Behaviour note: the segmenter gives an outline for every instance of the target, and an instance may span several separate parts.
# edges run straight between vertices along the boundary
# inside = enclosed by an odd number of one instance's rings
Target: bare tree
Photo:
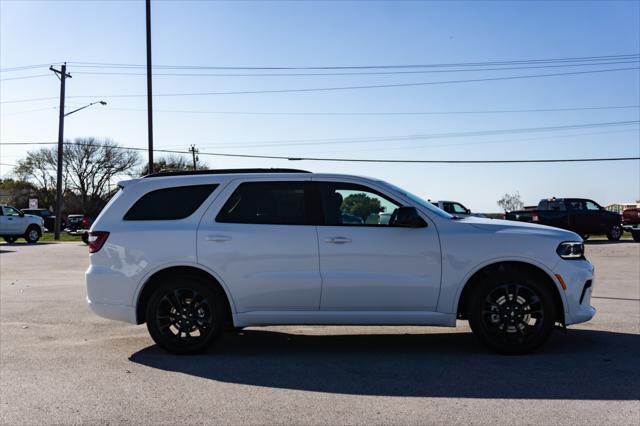
[[[80,196],[84,212],[88,214],[96,214],[107,194],[109,182],[118,175],[132,175],[134,168],[138,165],[140,158],[137,152],[121,148],[114,142],[109,140],[99,141],[93,137],[76,139],[73,144],[66,144],[64,150],[64,168],[67,179],[67,188]]]
[[[505,212],[522,209],[524,204],[521,200],[520,194],[517,190],[515,193],[511,194],[506,193],[501,199],[496,202],[501,207],[502,207]]]
[[[155,172],[170,171],[186,171],[193,170],[193,166],[192,161],[182,156],[174,155],[171,155],[157,159],[154,163],[154,167],[153,168]],[[138,171],[139,176],[144,176],[148,174],[148,162]],[[197,170],[206,170],[209,166],[204,162],[197,162]]]
[[[104,203],[109,189],[109,184],[112,179],[122,175],[132,175],[140,160],[137,152],[122,148],[112,141],[108,140],[101,141],[95,138],[77,138],[73,143],[69,142],[65,143],[63,154],[63,173],[64,193],[73,192],[79,197],[83,213],[92,215],[97,214]],[[46,205],[54,205],[57,161],[57,148],[47,149],[43,148],[37,151],[29,152],[24,160],[20,160],[15,171],[18,178],[34,184]]]

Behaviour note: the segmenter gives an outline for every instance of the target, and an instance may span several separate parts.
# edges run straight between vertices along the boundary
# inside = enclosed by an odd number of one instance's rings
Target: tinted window
[[[8,216],[18,216],[20,215],[20,211],[17,209],[9,206],[5,206],[4,209],[4,214]]]
[[[586,201],[585,203],[587,211],[588,210],[600,210],[600,206],[595,203],[596,202],[590,201]]]
[[[320,184],[325,225],[335,226],[346,225],[356,226],[361,225],[369,225],[388,226],[392,214],[400,205],[374,190],[361,185],[342,183],[324,182]]]
[[[303,225],[311,223],[308,205],[309,201],[308,193],[309,189],[309,184],[305,182],[254,182],[241,184],[228,199],[216,218],[216,222],[233,223],[289,225]]]
[[[569,200],[569,205],[570,205],[572,210],[585,210],[585,206],[582,200]]]
[[[195,211],[214,190],[218,185],[196,185],[192,186],[185,186],[161,189],[149,192],[140,198],[129,210],[124,216],[123,220],[174,220],[186,218],[195,212]]]

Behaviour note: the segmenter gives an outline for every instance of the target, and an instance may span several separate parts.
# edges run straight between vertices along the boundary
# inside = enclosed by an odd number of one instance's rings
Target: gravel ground
[[[101,319],[90,313],[85,303],[83,273],[88,263],[87,247],[78,243],[0,245],[0,424],[68,424],[91,423],[191,424],[281,424],[640,424],[640,244],[629,242],[613,244],[597,241],[588,244],[587,257],[595,264],[597,277],[593,302],[599,313],[591,322],[556,332],[551,341],[535,354],[509,358],[486,352],[474,339],[464,321],[455,329],[422,327],[274,327],[249,329],[226,337],[206,355],[178,358],[160,351],[147,335],[146,328]]]

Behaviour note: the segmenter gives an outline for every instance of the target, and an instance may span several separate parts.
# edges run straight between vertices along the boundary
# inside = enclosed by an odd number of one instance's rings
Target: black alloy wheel
[[[190,354],[200,352],[207,348],[220,334],[224,317],[225,306],[220,297],[212,286],[190,277],[174,277],[173,282],[160,285],[151,297],[147,306],[146,317],[148,331],[156,343],[169,352],[177,354]]]
[[[618,241],[622,237],[623,231],[622,227],[621,226],[616,224],[616,225],[611,226],[611,227],[607,233],[607,236],[608,240],[613,241]]]
[[[549,287],[535,278],[524,274],[506,274],[502,273],[492,282],[488,280],[481,284],[475,292],[469,316],[470,325],[475,335],[488,347],[500,353],[507,354],[522,354],[531,352],[547,340],[551,333],[557,317],[557,311],[554,300]]]

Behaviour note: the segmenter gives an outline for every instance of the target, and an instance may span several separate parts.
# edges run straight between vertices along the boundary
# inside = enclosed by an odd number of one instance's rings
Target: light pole
[[[54,226],[54,240],[60,240],[60,230],[62,221],[62,217],[61,213],[62,209],[62,200],[63,196],[62,191],[62,174],[63,158],[64,118],[67,116],[96,104],[107,105],[107,103],[102,100],[91,103],[64,114],[64,76],[61,80],[62,82],[61,97],[61,109],[59,121],[59,139],[58,144],[57,167],[56,203],[56,212]],[[65,74],[65,65],[62,69],[63,77]]]

